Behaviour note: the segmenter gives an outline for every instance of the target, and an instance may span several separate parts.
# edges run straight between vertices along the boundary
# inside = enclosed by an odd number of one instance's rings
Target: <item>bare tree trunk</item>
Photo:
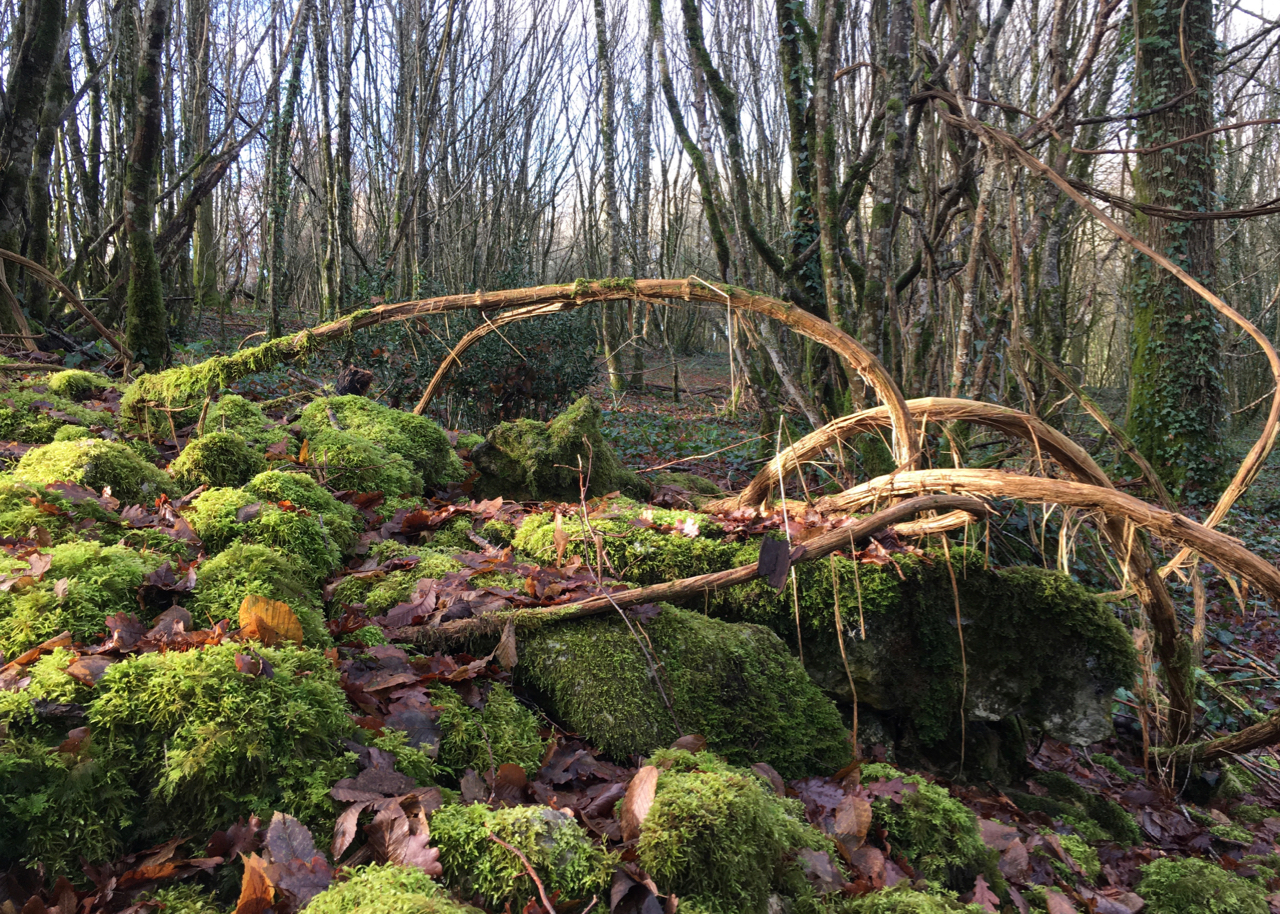
[[[48,267],[50,235],[51,201],[51,165],[60,125],[57,120],[70,93],[70,61],[63,47],[58,62],[49,76],[28,188],[28,208],[30,223],[26,257]],[[45,322],[49,315],[49,294],[44,282],[28,275],[25,298],[28,312],[36,321]]]
[[[596,37],[597,67],[601,85],[600,98],[601,136],[604,164],[604,190],[608,240],[608,276],[617,277],[621,271],[620,245],[622,230],[617,188],[617,167],[615,107],[615,90],[612,58],[606,20],[605,0],[593,0]],[[619,349],[621,333],[617,303],[603,303],[602,338],[610,386],[614,390],[622,390],[626,385]]]
[[[144,16],[145,42],[142,46],[136,76],[135,126],[125,185],[125,227],[128,237],[130,264],[126,303],[126,344],[136,360],[152,371],[160,369],[169,359],[168,324],[162,279],[154,244],[153,227],[156,171],[162,150],[161,121],[162,116],[161,69],[163,49],[172,0],[149,0]]]
[[[198,161],[208,156],[210,149],[210,66],[213,35],[211,17],[210,0],[187,0],[188,126],[187,145],[192,161]],[[196,312],[219,311],[221,307],[217,276],[218,258],[212,195],[207,195],[198,205],[192,236],[193,256],[193,304]]]

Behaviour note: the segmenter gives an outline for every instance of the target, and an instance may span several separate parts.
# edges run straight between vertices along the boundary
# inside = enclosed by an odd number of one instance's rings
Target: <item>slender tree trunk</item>
[[[617,277],[621,272],[620,248],[622,229],[617,187],[617,167],[615,107],[615,90],[612,58],[606,20],[605,0],[593,0],[596,41],[597,68],[601,84],[600,99],[600,126],[604,165],[604,189],[608,242],[608,276]],[[621,332],[617,303],[603,303],[602,337],[610,387],[615,390],[623,389],[626,383],[619,351]]]
[[[64,51],[49,77],[28,188],[28,208],[30,223],[26,257],[48,267],[51,221],[51,165],[60,125],[57,119],[70,94],[70,61]],[[49,293],[44,283],[32,276],[27,276],[25,299],[30,317],[42,323],[49,318]]]
[[[210,71],[212,38],[211,0],[187,0],[188,118],[188,134],[186,139],[193,162],[208,157],[210,149]],[[197,313],[220,312],[221,306],[218,284],[218,258],[212,195],[207,195],[198,205],[192,236],[193,261],[192,266],[193,306]]]
[[[346,310],[351,286],[350,266],[347,251],[355,245],[353,212],[351,126],[351,113],[353,42],[355,22],[355,0],[342,0],[341,57],[336,68],[338,74],[337,126],[335,173],[336,191],[336,232],[333,237],[337,246],[337,303],[340,310]]]
[[[161,121],[162,117],[161,66],[171,0],[149,0],[144,16],[144,41],[137,68],[134,131],[125,184],[125,221],[130,257],[129,277],[126,298],[126,343],[136,360],[152,371],[161,369],[169,358],[168,325],[162,280],[154,245],[153,226],[156,172],[162,151]]]

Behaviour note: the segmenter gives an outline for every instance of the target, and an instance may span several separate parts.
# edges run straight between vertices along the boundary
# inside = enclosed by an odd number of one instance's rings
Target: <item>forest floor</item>
[[[786,904],[799,914],[932,914],[953,911],[1136,913],[1280,913],[1280,761],[1266,752],[1176,779],[1145,760],[1142,696],[1122,688],[1114,701],[1117,736],[1084,748],[1038,737],[1026,745],[1026,766],[1012,783],[950,782],[926,771],[905,782],[889,768],[861,780],[856,766],[784,781],[767,765],[755,769],[829,843],[830,855],[794,845],[729,853],[720,842],[756,842],[727,820],[678,824],[692,843],[674,857],[704,854],[706,886],[679,884],[680,863],[662,872],[642,828],[655,788],[645,794],[642,759],[610,757],[544,714],[537,718],[533,759],[513,736],[511,759],[496,758],[499,723],[496,697],[514,682],[500,646],[486,657],[421,653],[404,632],[438,623],[444,606],[481,599],[547,606],[595,591],[600,580],[490,545],[495,530],[541,515],[578,510],[573,504],[470,500],[456,485],[434,496],[376,499],[346,489],[311,505],[247,487],[228,515],[235,531],[278,515],[352,516],[360,554],[335,557],[274,621],[307,625],[301,606],[328,607],[328,669],[304,673],[242,604],[229,622],[205,627],[197,613],[180,626],[155,601],[206,607],[215,554],[256,544],[203,522],[195,494],[133,509],[92,487],[0,476],[0,500],[22,496],[59,525],[5,530],[0,619],[20,612],[18,594],[45,588],[59,600],[76,599],[77,572],[46,564],[81,538],[124,542],[142,532],[145,574],[108,608],[108,631],[38,644],[0,669],[0,726],[66,766],[60,787],[23,788],[35,755],[8,762],[0,731],[0,803],[25,825],[0,824],[0,837],[27,843],[0,848],[10,868],[0,884],[0,910],[13,914],[169,911],[173,914],[292,912],[316,897],[314,911],[334,911],[342,868],[388,861],[443,878],[456,898],[497,911],[724,912],[758,909],[712,888],[716,866],[800,867]],[[85,762],[115,750],[91,748],[86,735],[119,709],[92,697],[125,678],[107,669],[139,662],[144,655],[235,643],[234,671],[265,688],[274,667],[342,681],[341,708],[365,734],[336,786],[321,763],[306,787],[329,812],[311,816],[246,816],[219,820],[216,832],[134,834],[122,816],[117,857],[67,866],[90,851],[90,824],[51,830],[48,819],[73,808],[66,797]],[[643,475],[669,470],[693,473],[729,492],[746,484],[778,443],[763,439],[753,410],[730,411],[728,362],[714,353],[680,360],[680,401],[670,391],[671,372],[654,353],[645,391],[591,390],[602,409],[602,433],[625,464]],[[1280,708],[1280,631],[1274,606],[1231,587],[1207,568],[1207,633],[1200,703],[1206,735],[1238,729]],[[1274,458],[1223,528],[1270,562],[1280,561],[1280,462]],[[236,385],[250,402],[303,393],[266,413],[272,435],[286,428],[338,367],[329,359],[298,369],[275,369]],[[564,809],[592,850],[568,851],[544,824],[517,826],[503,809],[531,809]],[[446,732],[445,704],[472,741],[449,758],[408,751],[399,732]],[[45,394],[44,377],[30,375],[11,381],[8,405],[85,426]],[[125,431],[117,392],[104,391],[81,405],[102,418],[101,438]],[[674,754],[661,764],[712,779],[745,776],[706,756]],[[80,684],[37,695],[36,663],[55,656]],[[459,800],[473,804],[466,849],[450,851],[446,810]],[[401,602],[375,612],[367,582],[405,580]],[[63,728],[50,699],[89,710],[90,731]],[[446,571],[431,588],[414,590],[418,569],[438,561]],[[520,864],[487,851],[489,839],[525,848]],[[1210,870],[1151,868],[1163,858],[1208,861]],[[374,893],[436,893],[404,879]],[[674,536],[699,536],[661,519],[638,522]],[[182,361],[197,362],[215,351],[210,341],[186,348]],[[309,469],[294,440],[281,454],[292,469]],[[383,910],[460,911],[444,900]],[[144,708],[131,738],[146,744],[151,710]],[[178,442],[157,442],[160,468],[178,453]],[[7,693],[37,709],[28,719],[3,702]],[[913,797],[929,784],[941,789],[927,810]],[[140,809],[170,808],[154,796],[132,794]],[[556,869],[578,853],[577,883]],[[707,739],[686,735],[675,748],[698,751]],[[26,458],[31,442],[9,444],[9,459]],[[228,787],[214,778],[186,789],[215,792]],[[892,746],[868,745],[873,760],[892,758]],[[303,752],[296,734],[272,752]],[[973,836],[965,861],[952,832]],[[1191,607],[1191,586],[1174,586],[1181,605]],[[541,696],[517,687],[517,698],[532,706]],[[217,339],[222,326],[206,321],[206,340]],[[347,605],[334,599],[347,591],[365,595]],[[271,544],[288,553],[294,533]],[[315,807],[290,796],[295,812]],[[33,811],[23,791],[45,804]],[[280,588],[262,595],[284,602]],[[985,853],[992,866],[972,866]]]

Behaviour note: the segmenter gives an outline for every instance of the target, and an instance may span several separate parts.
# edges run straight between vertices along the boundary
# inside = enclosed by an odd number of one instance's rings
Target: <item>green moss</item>
[[[1148,914],[1267,914],[1270,909],[1261,887],[1208,861],[1196,858],[1162,858],[1143,867],[1141,880],[1135,890],[1146,901]]]
[[[0,393],[0,439],[35,444],[51,443],[60,428],[68,424],[114,426],[113,416],[108,412],[91,411],[71,400],[51,392],[18,387],[13,387]]]
[[[837,914],[985,914],[985,909],[979,905],[965,904],[957,901],[954,894],[941,892],[921,892],[904,882],[896,886],[844,901],[836,907]]]
[[[311,824],[331,825],[334,808],[327,792],[335,781],[353,772],[353,757],[343,752],[339,742],[354,730],[337,672],[320,651],[227,644],[201,650],[142,655],[111,666],[96,687],[96,696],[89,708],[89,724],[104,765],[137,796],[139,807],[127,830],[142,840],[176,834],[207,834],[254,813],[266,819],[277,809]],[[251,650],[272,666],[272,676],[239,672],[236,655]]]
[[[177,459],[173,461],[169,469],[177,485],[188,492],[199,486],[239,486],[266,469],[266,460],[255,451],[236,433],[218,431],[189,441]]]
[[[50,392],[59,396],[78,402],[94,398],[114,386],[109,380],[99,375],[81,370],[70,369],[51,374],[45,382]]]
[[[420,547],[411,550],[402,547],[404,554],[419,556],[420,562],[412,568],[383,574],[347,577],[337,584],[330,601],[334,611],[343,604],[364,604],[369,615],[374,616],[384,614],[395,606],[409,599],[421,579],[428,578],[440,578],[449,573],[461,570],[465,566],[446,554]],[[383,554],[376,556],[380,562],[397,556]]]
[[[957,891],[966,891],[972,888],[977,876],[982,874],[997,891],[1005,884],[998,868],[998,854],[983,843],[975,814],[942,788],[917,775],[906,775],[886,764],[870,764],[862,767],[863,783],[903,777],[904,782],[916,786],[916,791],[902,794],[902,804],[897,804],[886,796],[873,801],[873,828],[885,828],[887,843],[905,856],[922,877]]]
[[[59,492],[40,485],[26,484],[7,476],[0,479],[0,535],[18,538],[28,537],[35,538],[42,530],[55,545],[69,539],[79,540],[91,535],[86,528],[97,523],[118,524],[112,513],[102,508],[96,500],[86,500],[77,504]]]
[[[262,449],[290,438],[286,431],[270,421],[258,405],[237,394],[227,394],[212,403],[205,419],[204,434],[222,431],[234,432],[258,449]]]
[[[609,503],[608,510],[591,516],[589,526],[578,511],[561,517],[561,527],[569,540],[565,555],[597,561],[593,532],[603,536],[603,546],[611,573],[624,580],[646,585],[722,570],[753,561],[754,557],[739,561],[744,551],[742,544],[727,543],[718,524],[695,512],[644,507],[624,498]],[[516,549],[542,563],[555,562],[555,512],[527,515],[512,541]],[[653,525],[699,531],[693,536],[657,530]]]
[[[1136,776],[1130,772],[1114,757],[1103,753],[1095,753],[1089,757],[1093,763],[1105,769],[1110,773],[1124,781],[1132,781],[1136,779]]]
[[[654,801],[644,822],[636,850],[640,866],[654,878],[660,888],[712,913],[743,914],[765,911],[769,895],[784,883],[793,853],[802,848],[829,850],[831,842],[806,823],[799,802],[780,798],[755,774],[728,766],[711,753],[692,754],[681,750],[662,750],[647,761],[660,769]]]
[[[90,429],[83,426],[73,425],[65,425],[57,430],[53,437],[54,442],[68,441],[97,438],[98,436]]]
[[[246,489],[212,488],[200,495],[185,513],[209,554],[216,554],[236,543],[258,544],[270,546],[301,561],[295,572],[320,581],[341,565],[341,550],[322,521],[322,517],[303,510],[287,510],[258,498]],[[242,523],[236,519],[238,510],[259,502],[260,508],[254,517]]]
[[[147,895],[145,899],[162,906],[160,910],[168,914],[224,914],[224,908],[217,903],[215,893],[209,891],[199,884],[187,883],[170,886]]]
[[[1095,822],[1116,841],[1126,846],[1133,846],[1141,842],[1141,834],[1134,817],[1115,802],[1089,792],[1063,772],[1041,772],[1034,776],[1034,780],[1049,791],[1050,798],[1068,805],[1069,811],[1058,810],[1060,814],[1068,818],[1074,817],[1086,818]],[[1051,814],[1056,814],[1046,809]]]
[[[565,902],[599,896],[608,885],[617,859],[594,845],[570,813],[541,806],[523,806],[495,810],[478,804],[445,806],[432,816],[430,824],[433,842],[439,849],[446,882],[466,897],[476,895],[498,910],[507,902],[512,910],[521,910],[528,899],[536,896],[536,889],[519,857],[489,838],[490,833],[524,853],[549,894],[558,891]]]
[[[531,776],[540,768],[545,745],[538,733],[538,721],[530,711],[520,704],[505,686],[495,684],[489,693],[483,711],[477,711],[464,703],[456,691],[446,686],[436,686],[429,690],[430,701],[441,710],[438,722],[441,738],[437,760],[459,776],[468,768],[482,774],[505,763],[519,764]]]
[[[471,432],[463,432],[458,435],[455,446],[458,451],[466,450],[469,451],[480,445],[484,440],[484,436]]]
[[[457,904],[445,896],[439,884],[419,868],[389,864],[372,864],[347,871],[347,878],[334,884],[311,900],[306,909],[311,914],[469,914],[476,909]]]
[[[1258,824],[1276,814],[1276,810],[1258,804],[1241,804],[1233,809],[1230,814],[1235,819],[1246,824]]]
[[[1101,865],[1097,851],[1090,846],[1088,842],[1079,836],[1067,834],[1058,835],[1059,842],[1092,883],[1096,883],[1101,875]],[[1066,874],[1063,878],[1069,878],[1070,874]]]
[[[64,648],[58,648],[29,665],[23,673],[31,680],[24,688],[14,691],[0,691],[0,730],[13,735],[25,735],[39,729],[39,720],[32,703],[38,701],[79,704],[88,700],[92,688],[68,675],[65,671],[76,655]]]
[[[392,454],[404,458],[423,479],[427,486],[434,487],[454,478],[453,463],[457,459],[443,430],[430,419],[383,405],[360,395],[347,395],[314,400],[303,411],[299,424],[311,439],[333,428],[328,414],[330,410],[335,414],[341,429],[373,442]]]
[[[839,713],[772,632],[758,626],[731,624],[668,607],[644,627],[646,648],[650,643],[670,709],[652,678],[649,659],[625,623],[615,614],[547,626],[523,637],[517,676],[547,697],[553,714],[607,755],[620,760],[668,745],[682,733],[700,733],[709,739],[709,748],[739,765],[766,761],[787,778],[834,771],[850,761],[850,749]]]
[[[705,478],[692,473],[665,471],[660,471],[653,474],[651,478],[654,486],[672,486],[682,488],[695,495],[714,498],[725,494],[716,484]]]
[[[66,630],[78,641],[90,643],[106,631],[104,620],[117,612],[139,613],[137,593],[144,576],[161,565],[161,557],[152,553],[140,553],[122,546],[103,546],[99,543],[72,541],[50,549],[51,566],[41,580],[0,593],[0,652],[13,656]],[[6,557],[0,561],[0,569],[12,577],[22,575],[28,567],[27,562]],[[55,592],[58,580],[67,578],[66,593],[60,598]],[[156,613],[152,611],[142,614],[145,622]]]
[[[109,486],[112,495],[123,504],[149,503],[162,494],[177,494],[177,487],[167,474],[144,461],[131,449],[120,443],[96,439],[58,442],[33,449],[23,456],[14,470],[14,479],[34,484],[47,484],[57,482],[74,482],[100,491]]]
[[[422,493],[424,480],[413,468],[413,464],[406,458],[389,452],[376,443],[353,432],[324,429],[309,437],[310,459],[329,487],[364,492],[380,492],[389,497]]]
[[[1255,839],[1251,831],[1236,825],[1221,824],[1210,827],[1210,833],[1215,837],[1225,841],[1241,843],[1247,846],[1252,844]]]
[[[1258,783],[1258,777],[1243,767],[1237,764],[1228,764],[1223,766],[1219,780],[1214,791],[1215,798],[1224,799],[1236,799],[1251,793]]]
[[[415,780],[420,787],[434,784],[437,778],[447,773],[428,752],[410,745],[405,731],[388,728],[383,735],[370,740],[370,745],[394,755],[396,760],[395,769],[401,773]]]
[[[303,473],[269,470],[255,476],[244,487],[247,492],[266,502],[288,502],[322,518],[326,531],[344,553],[354,546],[364,527],[356,508],[340,501],[308,475]]]
[[[296,562],[277,550],[258,544],[237,543],[198,566],[192,611],[194,620],[199,626],[211,625],[222,619],[229,619],[237,625],[239,608],[245,597],[255,595],[286,603],[300,619],[306,645],[325,647],[333,645],[324,623],[324,617],[314,588],[306,578],[298,575],[295,569]]]
[[[624,466],[600,433],[600,409],[590,398],[584,397],[548,423],[525,419],[501,424],[490,431],[484,444],[473,451],[472,460],[481,477],[477,484],[477,492],[487,497],[499,494],[517,500],[563,499],[576,502],[580,494],[579,463],[583,475],[589,473],[587,495],[594,497],[617,491],[646,501],[650,491],[649,484]]]

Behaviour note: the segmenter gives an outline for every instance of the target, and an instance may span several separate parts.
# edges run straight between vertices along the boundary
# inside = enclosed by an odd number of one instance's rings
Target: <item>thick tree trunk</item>
[[[162,150],[161,121],[162,117],[161,74],[162,54],[172,0],[150,0],[144,15],[145,37],[138,63],[135,108],[135,126],[125,183],[125,224],[130,254],[129,277],[126,298],[126,343],[136,359],[149,370],[159,370],[169,358],[168,325],[161,274],[155,248],[152,226],[154,213],[156,171]]]

